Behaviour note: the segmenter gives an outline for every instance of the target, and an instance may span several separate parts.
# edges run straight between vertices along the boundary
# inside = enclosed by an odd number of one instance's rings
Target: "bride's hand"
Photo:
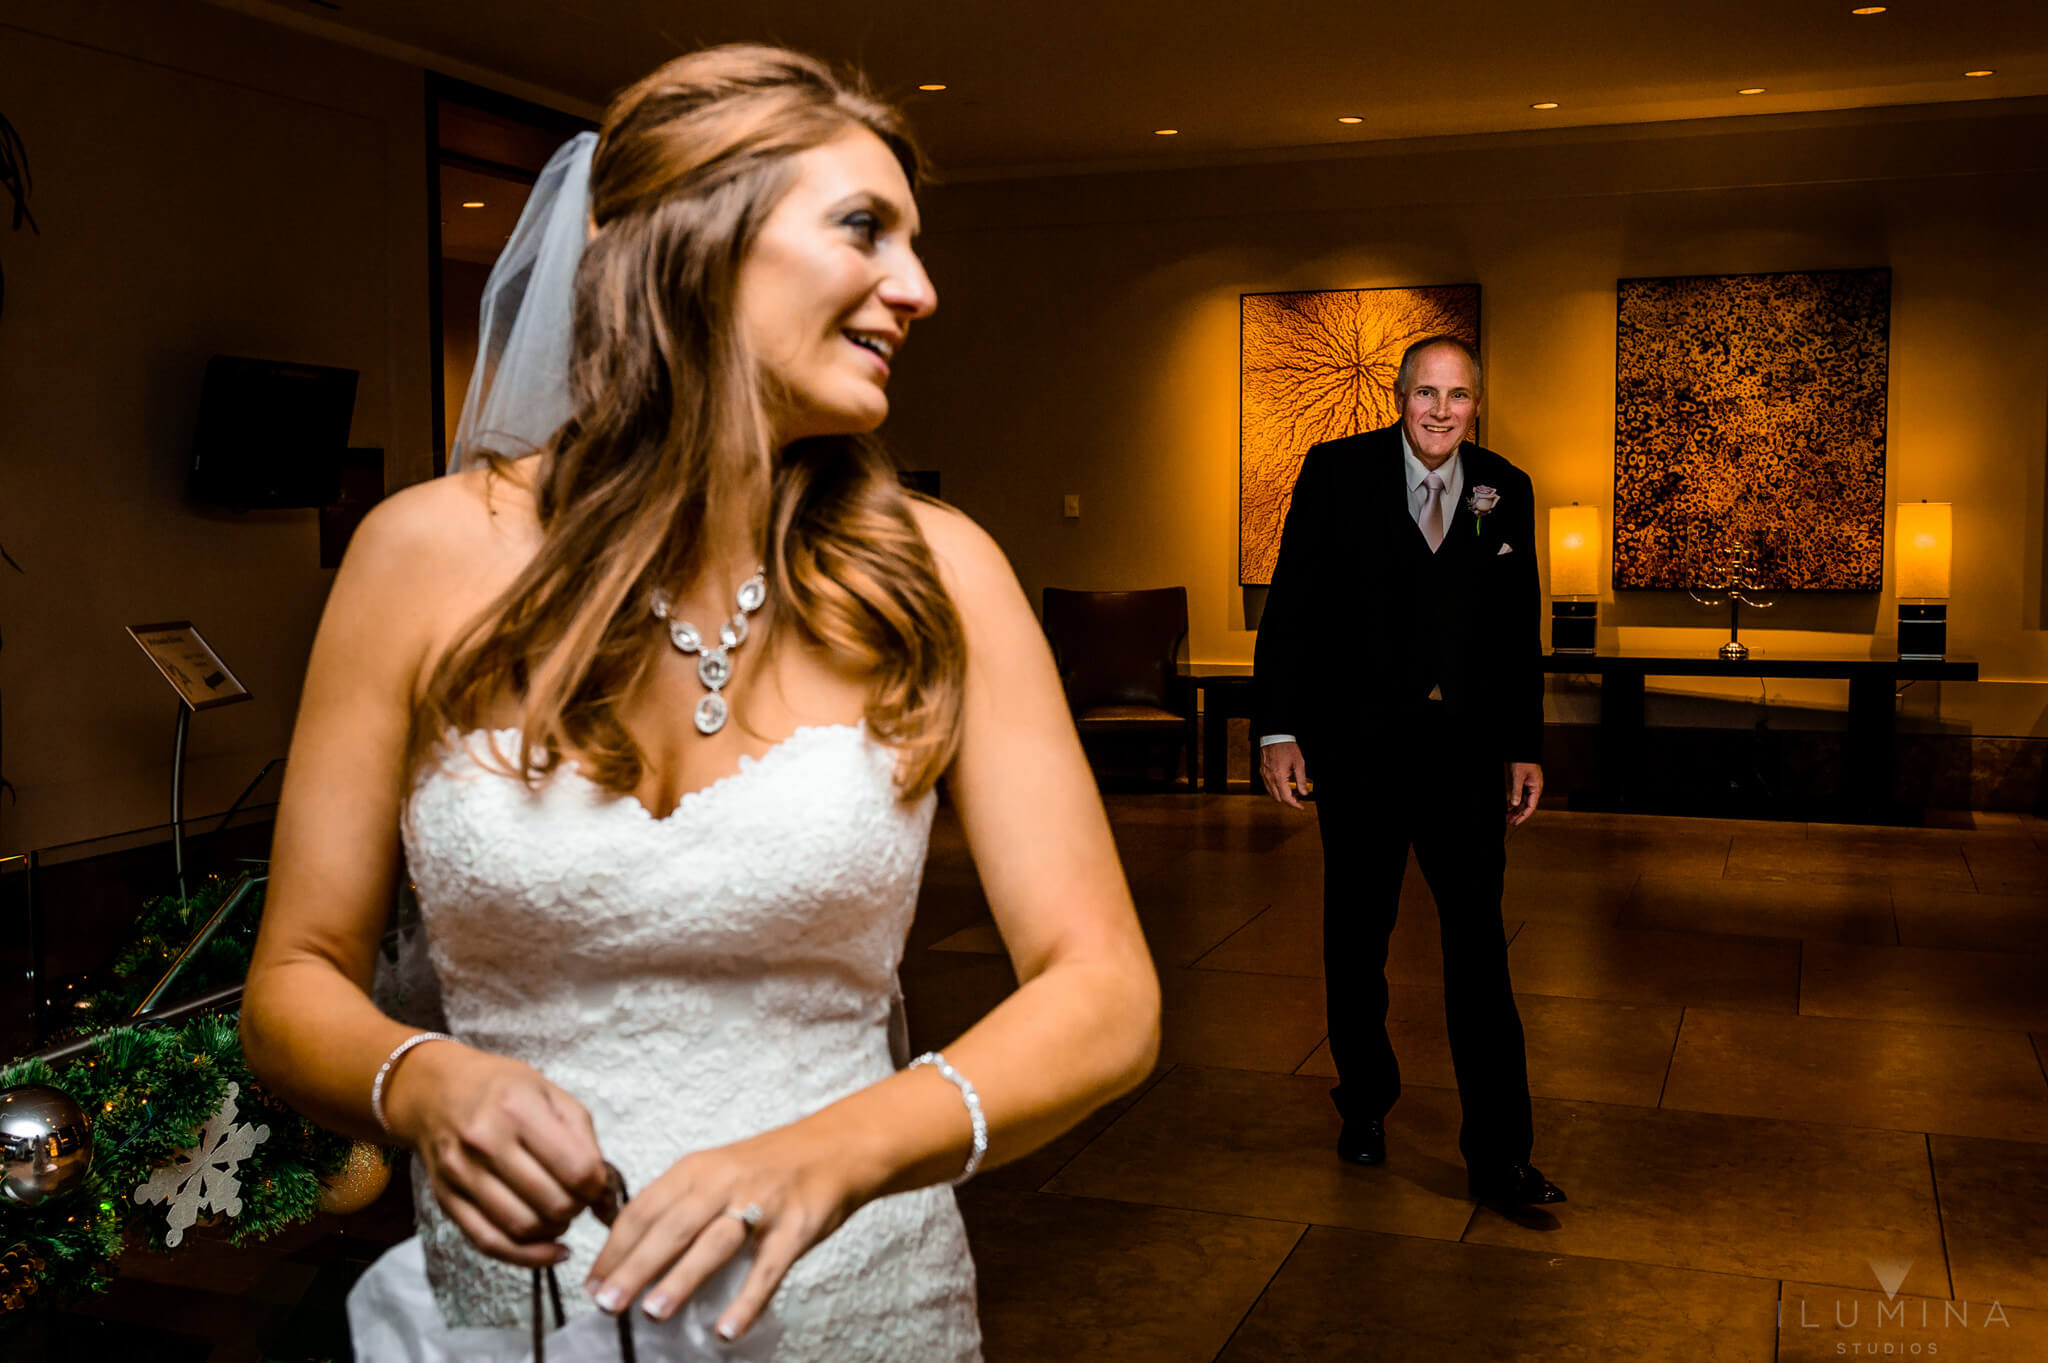
[[[794,1261],[839,1226],[862,1201],[842,1155],[816,1136],[794,1125],[685,1157],[643,1190],[636,1191],[615,1222],[585,1286],[603,1310],[616,1314],[646,1290],[643,1308],[653,1319],[666,1320],[718,1269],[754,1239],[754,1262],[736,1298],[723,1306],[716,1330],[729,1341],[752,1326]],[[758,1222],[751,1231],[740,1213],[758,1208]]]
[[[422,1161],[439,1205],[482,1253],[520,1267],[545,1267],[559,1262],[566,1252],[556,1242],[573,1218],[605,1192],[604,1165],[590,1116],[578,1102],[527,1065],[452,1042],[435,1042],[413,1050],[392,1073],[385,1106],[393,1131]]]

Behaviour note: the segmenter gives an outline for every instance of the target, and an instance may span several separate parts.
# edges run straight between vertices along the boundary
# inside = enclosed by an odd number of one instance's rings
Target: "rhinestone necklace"
[[[748,638],[748,617],[765,603],[766,591],[764,570],[759,570],[739,586],[736,595],[737,610],[730,620],[720,626],[718,647],[706,647],[698,630],[689,622],[673,614],[671,598],[658,588],[651,597],[652,614],[667,625],[670,642],[680,653],[697,656],[697,676],[708,691],[695,708],[694,721],[699,732],[707,736],[718,732],[728,720],[729,706],[720,693],[732,676],[731,654]]]

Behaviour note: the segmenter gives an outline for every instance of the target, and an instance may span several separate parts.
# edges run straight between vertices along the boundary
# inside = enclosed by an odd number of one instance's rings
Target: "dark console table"
[[[1604,652],[1593,654],[1548,654],[1543,661],[1546,674],[1599,676],[1601,801],[1626,810],[1639,783],[1634,761],[1644,727],[1645,683],[1649,676],[1846,679],[1850,685],[1842,803],[1845,814],[1857,822],[1900,822],[1905,814],[1892,805],[1896,694],[1901,681],[1976,681],[1979,667],[1974,660],[1911,661],[1892,657],[1827,657],[1754,653],[1742,660],[1721,659],[1717,654],[1638,655]]]
[[[1227,790],[1228,721],[1232,718],[1250,718],[1253,714],[1253,681],[1250,664],[1212,663],[1181,665],[1180,674],[1201,698],[1203,721],[1200,786],[1203,790],[1217,792]],[[1257,734],[1250,735],[1252,784],[1254,791],[1260,790]]]

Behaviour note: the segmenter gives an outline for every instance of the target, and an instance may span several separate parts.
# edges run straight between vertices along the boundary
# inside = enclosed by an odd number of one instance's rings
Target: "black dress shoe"
[[[1532,1207],[1559,1204],[1568,1200],[1564,1192],[1546,1179],[1539,1169],[1529,1164],[1508,1164],[1469,1171],[1469,1191],[1474,1200],[1503,1206]]]
[[[1361,1165],[1374,1166],[1384,1164],[1386,1157],[1385,1135],[1383,1120],[1345,1121],[1337,1145],[1337,1152],[1341,1160]]]

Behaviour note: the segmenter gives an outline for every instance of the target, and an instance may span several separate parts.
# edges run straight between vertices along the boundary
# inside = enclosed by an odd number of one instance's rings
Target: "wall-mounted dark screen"
[[[358,378],[356,370],[218,355],[208,362],[195,438],[190,491],[201,502],[240,508],[319,507],[337,501]]]

